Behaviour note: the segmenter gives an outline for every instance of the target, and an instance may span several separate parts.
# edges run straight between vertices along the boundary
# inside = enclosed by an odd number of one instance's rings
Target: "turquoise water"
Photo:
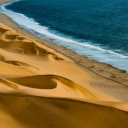
[[[108,1],[102,0],[65,0],[67,1],[61,0],[37,0],[39,1],[31,0],[20,0],[12,2],[2,5],[0,11],[5,14],[9,16],[16,22],[21,26],[36,34],[41,37],[46,39],[51,40],[58,44],[63,45],[75,51],[80,54],[88,56],[89,58],[93,58],[101,62],[108,63],[118,68],[126,70],[128,73],[128,2],[125,0],[106,0]]]

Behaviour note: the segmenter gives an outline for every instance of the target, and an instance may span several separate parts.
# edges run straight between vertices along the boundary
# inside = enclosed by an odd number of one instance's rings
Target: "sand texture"
[[[120,83],[126,86],[128,86],[128,74],[125,70],[121,70],[114,67],[109,64],[101,63],[93,59],[89,59],[84,55],[80,55],[73,51],[72,50],[60,45],[56,44],[51,41],[46,40],[39,37],[35,35],[24,29],[12,21],[10,18],[3,14],[0,14],[0,22],[12,28],[18,32],[19,33],[31,39],[35,40],[40,43],[50,48],[55,50],[56,52],[60,53],[74,61],[74,63],[75,63],[82,67],[82,68],[90,70],[90,71],[99,76],[101,76],[113,81]],[[6,0],[0,0],[0,2],[3,1],[5,1]],[[11,1],[12,0],[8,0],[6,1]]]
[[[53,43],[49,41],[41,39],[20,27],[12,21],[6,16],[0,13],[0,128],[127,128],[128,126],[128,74],[125,73],[125,71],[117,69],[107,64],[100,63],[94,60],[89,59],[85,56],[79,55],[71,50]],[[0,0],[0,4],[11,1],[12,0]]]
[[[70,59],[59,53],[33,40],[18,33],[11,28],[4,25],[5,24],[0,23],[0,127],[3,128],[66,128],[81,128],[85,127],[90,128],[124,128],[128,127],[128,87],[124,85],[101,76],[97,75],[88,69],[84,69],[76,64]]]

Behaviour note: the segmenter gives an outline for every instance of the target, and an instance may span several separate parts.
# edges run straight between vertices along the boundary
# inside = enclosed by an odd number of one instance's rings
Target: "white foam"
[[[14,21],[21,26],[31,31],[39,33],[40,35],[44,35],[47,39],[51,39],[54,40],[55,43],[66,46],[67,47],[76,51],[77,53],[86,55],[90,57],[90,58],[94,58],[98,60],[99,61],[109,63],[118,68],[123,69],[127,71],[128,71],[128,65],[127,67],[128,61],[128,56],[114,52],[115,51],[108,50],[99,46],[95,46],[90,42],[81,42],[77,40],[70,38],[72,37],[65,36],[61,36],[56,34],[52,31],[51,33],[50,30],[48,27],[42,26],[38,23],[32,18],[28,18],[28,17],[22,14],[14,12],[10,10],[6,9],[6,6],[13,4],[15,2],[21,1],[19,0],[15,0],[4,4],[0,6],[0,12],[1,12],[7,15]],[[122,61],[122,63],[118,65],[116,61],[116,63],[114,63],[115,59],[117,61]],[[102,58],[101,56],[102,54]],[[111,58],[113,59],[110,59]]]

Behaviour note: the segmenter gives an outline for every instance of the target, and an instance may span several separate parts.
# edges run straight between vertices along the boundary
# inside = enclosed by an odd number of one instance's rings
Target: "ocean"
[[[17,23],[22,27],[30,31],[40,37],[44,39],[52,40],[53,42],[71,49],[79,54],[88,56],[88,58],[97,60],[97,61],[110,64],[120,69],[128,71],[128,0],[15,0],[4,4],[0,6],[0,12],[8,15],[11,19]]]

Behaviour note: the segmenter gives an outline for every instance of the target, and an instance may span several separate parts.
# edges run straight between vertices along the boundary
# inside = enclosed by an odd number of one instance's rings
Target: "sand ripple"
[[[56,128],[81,128],[85,127],[90,128],[126,128],[128,125],[128,87],[121,84],[110,80],[100,76],[94,74],[88,70],[84,70],[74,63],[73,61],[66,57],[45,46],[18,33],[14,30],[0,23],[0,127],[3,128]]]

